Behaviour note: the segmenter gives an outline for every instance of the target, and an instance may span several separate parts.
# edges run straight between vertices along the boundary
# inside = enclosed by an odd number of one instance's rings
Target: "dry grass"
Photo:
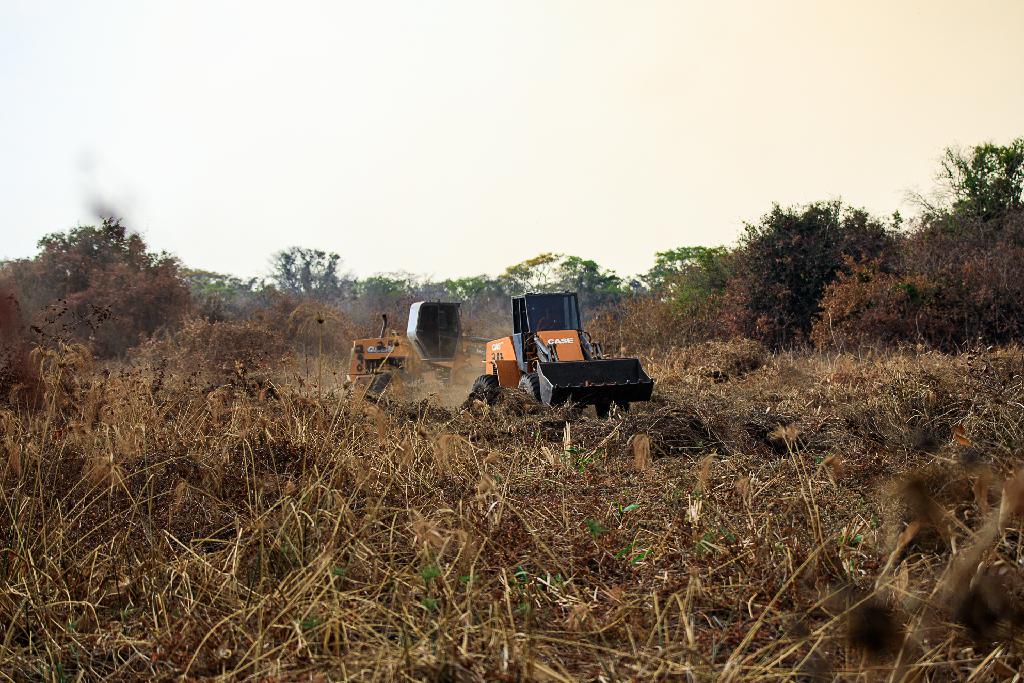
[[[165,367],[103,370],[79,347],[35,356],[45,396],[38,409],[0,408],[0,624],[0,678],[49,680],[225,677],[266,680],[833,680],[1006,680],[1022,667],[1017,629],[1024,621],[1020,517],[1024,483],[1013,478],[1024,439],[1024,360],[1019,348],[976,356],[902,355],[886,357],[766,356],[757,348],[690,350],[687,363],[648,362],[659,383],[655,401],[603,422],[567,409],[541,409],[510,393],[493,406],[476,403],[460,408],[386,398],[376,405],[278,376],[272,396],[231,382],[211,389]]]

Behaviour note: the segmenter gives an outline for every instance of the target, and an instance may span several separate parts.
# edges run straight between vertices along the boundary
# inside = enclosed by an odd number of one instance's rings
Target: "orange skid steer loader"
[[[555,405],[568,402],[594,406],[598,417],[607,417],[613,402],[625,411],[631,402],[651,400],[654,381],[645,373],[637,358],[605,358],[599,345],[582,329],[576,293],[528,293],[512,299],[513,334],[487,342],[485,354],[485,374],[479,377],[474,384],[474,395],[493,396],[499,387],[519,387],[544,404]]]

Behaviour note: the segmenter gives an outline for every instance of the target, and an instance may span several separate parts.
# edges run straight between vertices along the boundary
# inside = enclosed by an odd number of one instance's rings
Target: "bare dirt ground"
[[[230,380],[211,383],[187,357],[102,369],[76,347],[33,357],[40,370],[36,406],[25,406],[28,389],[15,387],[0,411],[0,624],[0,678],[46,680],[224,678],[267,680],[597,681],[698,680],[1011,680],[1023,666],[1020,649],[1024,483],[1016,474],[1024,441],[1024,356],[1019,348],[973,354],[769,355],[753,343],[705,344],[645,363],[658,382],[654,400],[603,421],[570,408],[546,409],[511,391],[491,405],[388,395],[372,403],[285,371],[257,379],[238,367]]]

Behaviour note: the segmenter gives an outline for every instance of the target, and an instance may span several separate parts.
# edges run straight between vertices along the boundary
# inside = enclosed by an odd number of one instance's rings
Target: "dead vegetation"
[[[9,403],[0,408],[0,475],[4,492],[0,514],[0,669],[7,678],[48,680],[221,678],[269,680],[834,680],[1005,680],[1022,668],[1019,628],[1024,623],[1021,527],[1024,496],[1019,453],[1024,441],[1024,355],[1017,349],[953,356],[932,353],[877,356],[771,355],[751,343],[688,349],[680,362],[646,362],[659,381],[655,401],[603,421],[571,408],[540,408],[516,393],[459,407],[386,395],[377,404],[358,400],[274,359],[280,347],[251,331],[196,329],[135,365],[101,368],[82,347],[65,347],[31,356],[42,394],[37,407]],[[252,390],[240,377],[234,360],[260,367],[274,391]],[[228,351],[235,342],[251,344],[252,361]]]

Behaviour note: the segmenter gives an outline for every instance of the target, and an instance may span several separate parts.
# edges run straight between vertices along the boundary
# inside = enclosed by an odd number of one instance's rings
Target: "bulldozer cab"
[[[650,400],[654,381],[646,374],[638,358],[605,358],[599,345],[592,342],[581,324],[577,294],[570,292],[556,293],[530,293],[512,298],[513,331],[511,335],[488,342],[485,353],[485,367],[489,372],[480,381],[480,386],[508,387],[519,386],[543,403],[553,405],[569,402],[594,405],[599,416],[606,416],[612,403],[625,407],[633,402]]]
[[[461,332],[460,303],[450,302],[416,302],[410,308],[407,336],[423,360],[432,361],[449,361],[455,358],[458,349]]]
[[[512,298],[514,334],[525,334],[551,330],[581,330],[578,302],[575,293],[549,293],[539,294],[531,293]]]

